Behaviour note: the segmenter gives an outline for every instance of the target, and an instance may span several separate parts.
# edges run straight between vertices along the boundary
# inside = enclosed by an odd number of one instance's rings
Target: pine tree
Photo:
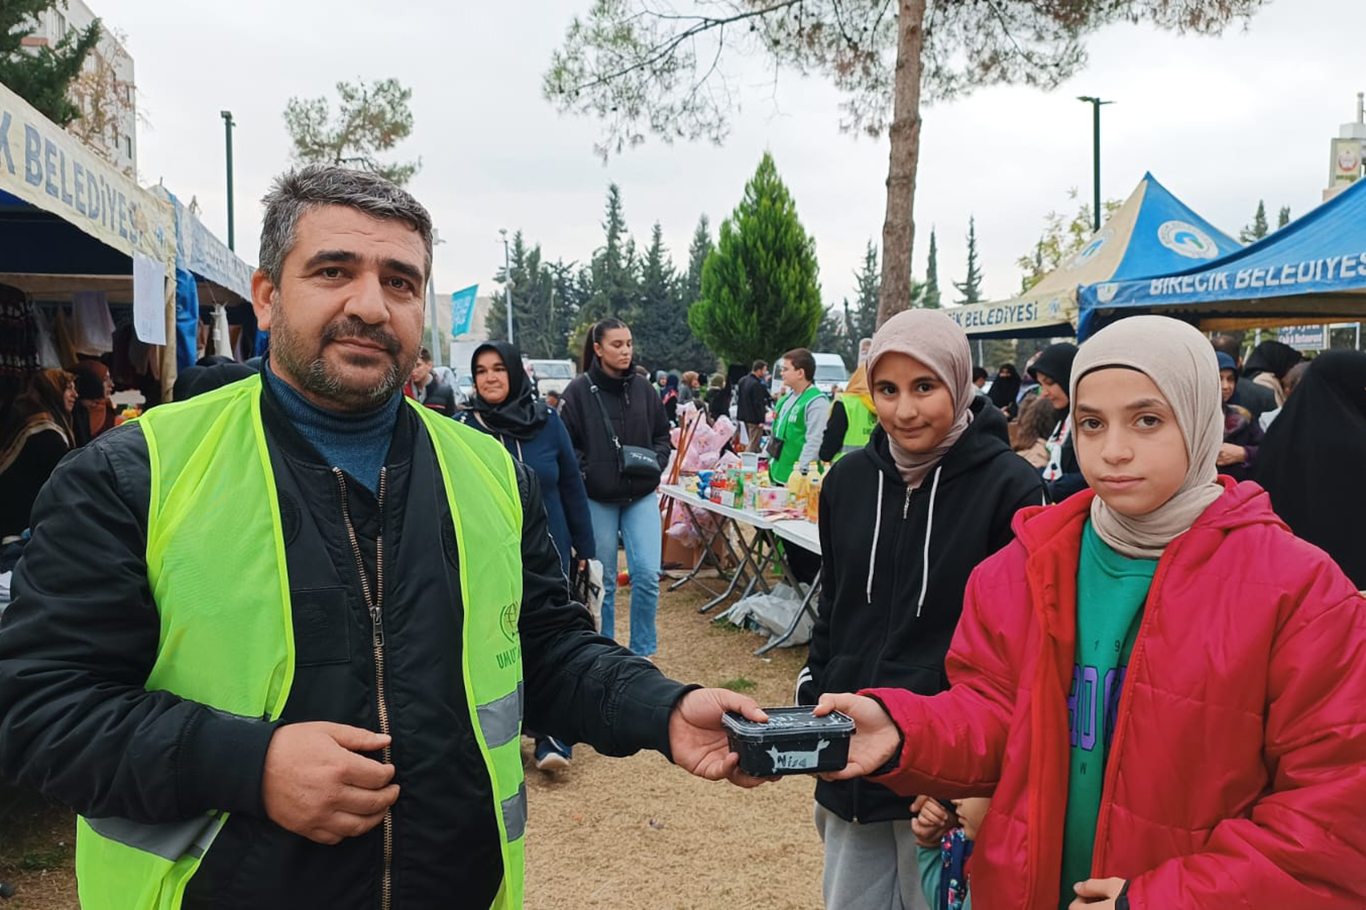
[[[1252,243],[1264,237],[1269,233],[1269,229],[1263,200],[1259,200],[1252,224],[1243,228],[1240,232],[1239,240],[1245,244]]]
[[[1279,210],[1277,229],[1283,228],[1291,222],[1291,211],[1288,206],[1284,206]]]
[[[671,326],[678,366],[710,372],[717,370],[718,356],[694,334],[688,322],[688,314],[692,305],[702,298],[702,275],[706,259],[715,247],[710,235],[710,221],[704,213],[699,219],[689,250],[689,263],[687,272],[679,283],[677,310]]]
[[[851,368],[849,352],[849,339],[848,320],[849,306],[846,298],[842,311],[832,306],[824,310],[813,343],[813,349],[822,352],[839,353],[847,369]]]
[[[952,282],[961,297],[956,303],[961,304],[969,304],[981,302],[981,287],[982,277],[978,263],[978,259],[975,230],[975,217],[970,217],[970,224],[967,236],[967,273],[964,282]]]
[[[924,306],[928,308],[938,308],[942,307],[937,270],[937,242],[935,230],[932,226],[930,235],[924,298]]]
[[[514,339],[521,352],[532,358],[555,358],[563,343],[556,336],[551,316],[553,301],[554,275],[542,262],[541,246],[529,247],[526,243],[522,231],[514,232],[509,256]],[[491,339],[505,340],[507,336],[506,291],[495,297],[486,318],[486,328]],[[510,275],[501,268],[493,279],[507,287]]]
[[[861,339],[872,337],[877,327],[877,311],[880,294],[881,274],[878,249],[871,239],[867,243],[863,265],[855,272],[856,284],[856,299],[846,318],[848,338],[856,363],[858,345]]]
[[[632,324],[639,312],[638,293],[639,289],[638,266],[635,256],[635,246],[626,229],[619,187],[614,183],[609,185],[606,209],[606,219],[603,223],[606,244],[594,254],[591,264],[593,292],[580,315],[580,325],[590,324],[608,316],[614,316]]]
[[[637,358],[650,370],[668,369],[676,366],[670,327],[677,319],[677,275],[663,244],[661,224],[657,221],[652,228],[651,244],[643,259],[639,298],[639,312],[632,324],[632,330]]]
[[[930,231],[927,267],[921,306],[937,309],[942,307],[937,271],[937,241],[934,227]]]
[[[747,363],[760,358],[771,360],[790,348],[810,346],[823,316],[814,243],[798,219],[795,203],[778,173],[771,154],[765,153],[733,214],[722,223],[717,248],[708,256],[703,268],[700,300],[689,310],[689,323],[697,337],[729,363]]]

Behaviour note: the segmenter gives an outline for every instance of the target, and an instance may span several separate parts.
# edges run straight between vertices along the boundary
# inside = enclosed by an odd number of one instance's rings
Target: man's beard
[[[303,390],[346,411],[369,410],[390,399],[398,390],[415,365],[417,358],[415,353],[411,356],[412,363],[402,364],[399,359],[405,359],[401,343],[388,331],[353,317],[344,317],[326,325],[311,352],[307,349],[309,340],[298,337],[293,331],[282,306],[275,303],[272,307],[273,324],[270,341],[271,360],[298,383]],[[328,344],[347,338],[357,338],[382,346],[390,359],[389,366],[372,387],[358,388],[346,382],[342,375],[329,366],[322,353]]]

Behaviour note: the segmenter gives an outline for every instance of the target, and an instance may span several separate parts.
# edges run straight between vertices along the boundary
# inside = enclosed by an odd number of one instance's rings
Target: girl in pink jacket
[[[818,714],[837,707],[859,724],[842,777],[868,776],[900,793],[949,797],[995,795],[968,868],[976,905],[994,910],[1172,910],[1213,907],[1361,910],[1366,901],[1366,601],[1326,554],[1290,534],[1258,485],[1217,477],[1215,465],[1223,430],[1217,362],[1208,341],[1192,327],[1166,317],[1142,316],[1115,322],[1081,347],[1070,381],[1077,457],[1091,489],[1052,507],[1024,509],[1015,518],[1016,541],[974,571],[946,667],[952,688],[931,698],[889,688],[822,697]]]

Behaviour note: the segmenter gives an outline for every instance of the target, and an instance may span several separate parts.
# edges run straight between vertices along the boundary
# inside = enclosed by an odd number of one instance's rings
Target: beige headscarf
[[[936,448],[927,453],[913,453],[898,444],[889,434],[888,438],[890,450],[899,472],[909,487],[916,489],[963,434],[972,420],[970,406],[976,394],[972,381],[972,360],[967,338],[959,324],[943,313],[932,310],[915,309],[902,312],[888,320],[874,335],[866,363],[869,386],[875,389],[876,365],[881,356],[890,352],[905,354],[925,364],[944,382],[952,396],[956,417],[949,432]]]
[[[1208,340],[1192,326],[1169,317],[1146,315],[1124,318],[1096,334],[1081,346],[1073,366],[1070,395],[1075,414],[1078,384],[1088,373],[1106,367],[1127,367],[1143,372],[1153,381],[1171,407],[1185,443],[1189,466],[1183,483],[1171,499],[1148,514],[1132,517],[1115,512],[1096,496],[1091,507],[1091,519],[1098,536],[1115,551],[1130,558],[1157,559],[1172,540],[1189,529],[1202,512],[1224,492],[1217,480],[1216,460],[1223,437],[1223,420],[1218,366],[1214,350]]]

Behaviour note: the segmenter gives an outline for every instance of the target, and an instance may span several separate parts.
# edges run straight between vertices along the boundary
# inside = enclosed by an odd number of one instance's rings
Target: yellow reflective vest
[[[278,718],[288,700],[295,667],[290,591],[278,497],[261,416],[261,379],[256,376],[182,403],[154,408],[138,420],[146,440],[152,474],[146,557],[148,577],[161,622],[158,655],[145,686],[242,716]],[[521,600],[521,501],[512,460],[496,440],[411,402],[432,439],[449,504],[461,565],[477,565],[480,572],[459,572],[463,604],[462,669],[471,723],[491,780],[502,847],[504,877],[494,907],[509,910],[522,907],[526,802],[519,743],[523,701],[519,619]],[[200,817],[174,823],[144,824],[121,818],[79,819],[76,862],[80,900],[84,910],[178,910],[188,883],[220,830],[230,822],[228,813],[211,811]]]

